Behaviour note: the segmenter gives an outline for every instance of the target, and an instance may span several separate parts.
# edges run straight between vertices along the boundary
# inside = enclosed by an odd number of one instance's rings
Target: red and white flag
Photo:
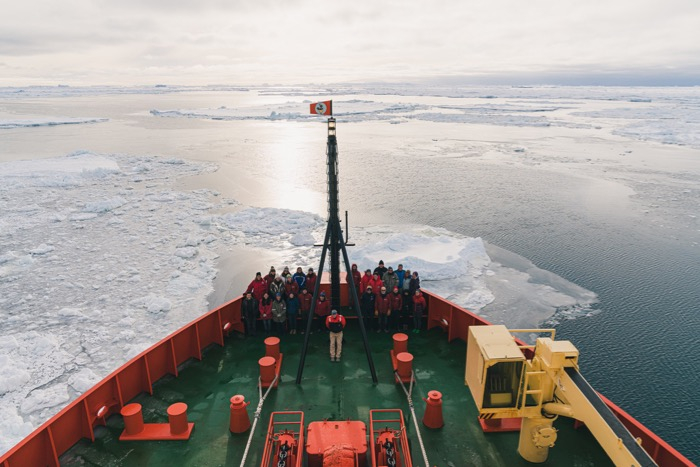
[[[332,116],[332,100],[330,101],[326,101],[314,103],[310,104],[310,114],[325,115]]]

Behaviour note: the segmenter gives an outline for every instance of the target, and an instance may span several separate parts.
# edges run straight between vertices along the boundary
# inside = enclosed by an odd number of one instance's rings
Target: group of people
[[[408,330],[412,318],[413,333],[419,332],[426,307],[426,302],[420,289],[420,279],[418,273],[403,269],[400,263],[395,271],[392,266],[386,267],[381,259],[373,272],[368,268],[362,276],[359,271],[357,265],[353,264],[351,270],[347,275],[347,284],[354,284],[359,299],[365,327],[369,330],[373,328],[378,332],[394,330]],[[256,335],[259,319],[266,333],[271,333],[274,325],[276,334],[297,334],[298,321],[305,323],[312,306],[314,288],[318,279],[312,267],[305,274],[300,266],[293,275],[287,266],[279,276],[273,266],[265,277],[259,271],[244,293],[242,304],[242,315],[246,325],[246,333],[252,336]],[[320,292],[314,311],[315,329],[331,332],[337,325],[330,322],[333,316],[339,316],[345,326],[345,320],[336,310],[332,310],[325,293]],[[301,333],[305,333],[302,325]]]

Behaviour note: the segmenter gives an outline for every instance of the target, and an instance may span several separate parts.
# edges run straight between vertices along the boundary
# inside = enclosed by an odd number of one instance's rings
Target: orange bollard
[[[442,410],[442,395],[439,391],[433,390],[428,392],[428,398],[423,400],[426,402],[426,408],[422,422],[426,427],[435,429],[440,428],[444,425]]]
[[[270,356],[266,356],[259,359],[259,363],[261,382],[262,387],[269,387],[274,379],[275,378],[276,362],[275,358]]]
[[[187,431],[188,427],[187,412],[187,404],[180,402],[172,404],[168,407],[167,411],[170,428],[170,433],[175,435],[177,434],[181,434]]]
[[[397,363],[397,369],[398,375],[402,380],[406,379],[410,380],[412,371],[412,367],[413,355],[407,352],[403,352],[396,355]]]
[[[135,435],[140,433],[144,430],[144,425],[141,405],[137,403],[132,403],[123,407],[120,412],[123,417],[125,426],[125,432],[129,435]]]
[[[233,433],[242,433],[248,430],[251,426],[250,420],[246,408],[250,403],[244,401],[244,395],[235,395],[230,400],[231,403],[230,408],[230,431]]]
[[[269,337],[264,340],[266,347],[266,356],[272,357],[277,361],[279,360],[280,352],[280,339],[277,337]]]
[[[407,334],[401,333],[396,333],[392,335],[393,339],[393,349],[394,355],[398,355],[398,354],[403,352],[407,352],[408,337]]]

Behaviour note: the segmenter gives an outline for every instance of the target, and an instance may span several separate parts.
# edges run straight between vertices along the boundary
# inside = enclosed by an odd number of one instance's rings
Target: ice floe
[[[317,267],[321,250],[312,245],[323,240],[325,221],[317,215],[302,211],[241,206],[211,190],[176,191],[172,185],[182,177],[214,170],[215,166],[176,159],[81,152],[58,158],[0,164],[0,314],[4,320],[0,335],[0,452],[4,452],[60,408],[130,358],[206,311],[220,259],[232,247],[245,249],[254,257],[260,250],[273,258],[276,267]],[[357,246],[350,248],[350,258],[362,268],[373,268],[379,260],[419,271],[423,286],[490,318],[507,323],[516,305],[500,298],[489,280],[500,277],[516,284],[523,296],[547,294],[547,300],[538,300],[537,312],[519,313],[535,325],[542,315],[566,307],[595,301],[595,295],[572,294],[570,286],[552,279],[538,282],[534,269],[522,270],[491,260],[487,246],[480,239],[460,236],[446,230],[422,226],[377,226],[350,229]],[[241,290],[248,283],[232,285],[232,290]]]

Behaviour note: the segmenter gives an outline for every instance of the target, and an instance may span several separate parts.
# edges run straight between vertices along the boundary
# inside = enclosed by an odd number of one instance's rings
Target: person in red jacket
[[[314,269],[310,267],[308,270],[306,277],[306,283],[305,287],[309,290],[309,293],[313,295],[314,290],[316,282],[317,282],[317,276],[314,271]]]
[[[308,289],[304,288],[301,292],[298,297],[300,304],[301,320],[302,324],[301,329],[301,333],[304,334],[306,329],[307,321],[312,302],[312,295]]]
[[[360,287],[362,291],[366,291],[367,288],[372,280],[372,273],[370,269],[366,269],[364,274],[361,278]]]
[[[298,285],[293,279],[291,275],[288,275],[284,286],[285,288],[285,296],[288,297],[293,293],[295,297],[296,295],[297,297],[299,289]]]
[[[358,299],[360,295],[361,286],[361,282],[362,276],[358,269],[357,264],[352,264],[351,268],[351,272],[346,275],[346,282],[349,284],[354,283],[355,289],[356,288]],[[351,281],[352,278],[352,283]]]
[[[376,298],[377,320],[377,330],[378,334],[382,329],[387,334],[389,330],[388,325],[388,319],[391,314],[391,299],[385,287],[381,286],[380,293]]]
[[[342,350],[343,330],[346,324],[346,319],[334,309],[326,319],[326,326],[329,330],[330,336],[330,358],[332,362],[340,362],[340,359]]]
[[[274,281],[276,276],[276,272],[274,267],[271,267],[270,272],[264,278],[267,284],[268,290],[270,285]]]
[[[323,330],[324,325],[326,317],[330,315],[330,302],[326,300],[325,292],[321,292],[318,300],[316,304],[315,313],[319,332]]]
[[[424,298],[420,289],[417,289],[413,297],[413,314],[414,326],[413,333],[420,333],[421,325],[423,314],[426,308],[426,302]]]
[[[372,279],[371,279],[369,284],[372,288],[374,294],[377,295],[379,294],[383,285],[383,281],[379,278],[378,274],[373,274]]]
[[[272,299],[267,291],[265,291],[262,298],[260,299],[259,308],[260,316],[263,323],[264,329],[269,335],[272,329]]]
[[[253,297],[257,300],[260,300],[262,297],[264,292],[267,290],[268,286],[267,282],[264,280],[260,272],[257,272],[255,278],[249,285],[246,290],[246,292],[251,292]]]
[[[390,305],[391,313],[389,321],[391,330],[398,330],[401,311],[403,307],[403,299],[402,295],[399,291],[399,287],[394,287],[394,288],[391,294],[389,294],[390,300]]]

